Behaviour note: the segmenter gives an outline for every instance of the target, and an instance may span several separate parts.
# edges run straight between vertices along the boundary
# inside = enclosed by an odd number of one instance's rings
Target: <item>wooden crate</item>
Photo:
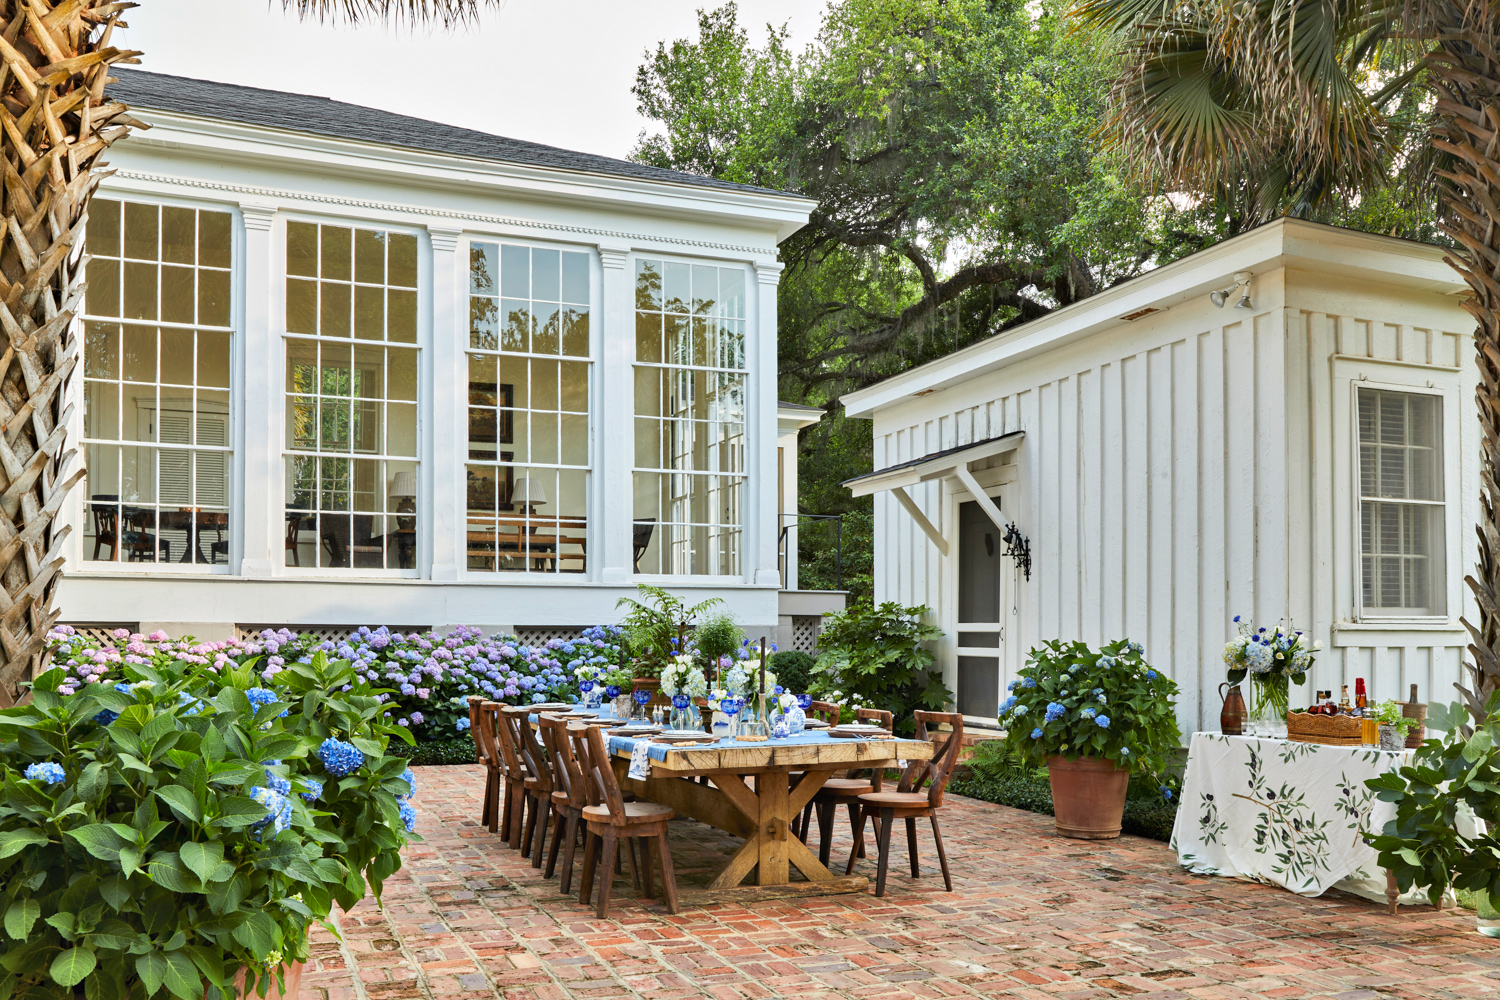
[[[1290,741],[1340,746],[1361,746],[1361,720],[1346,715],[1330,716],[1309,714],[1305,712],[1289,711],[1287,715],[1288,737]]]

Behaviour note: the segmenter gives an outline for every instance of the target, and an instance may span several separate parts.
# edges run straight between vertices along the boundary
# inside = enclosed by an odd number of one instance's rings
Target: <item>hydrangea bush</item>
[[[307,958],[306,933],[313,920],[326,922],[334,904],[350,909],[400,867],[399,849],[413,836],[417,816],[410,800],[415,788],[403,758],[385,753],[392,735],[410,736],[386,719],[387,707],[363,673],[317,649],[305,664],[291,659],[267,682],[248,664],[235,666],[132,650],[111,668],[119,681],[109,685],[58,665],[37,678],[30,704],[0,711],[0,969],[0,995],[97,998],[173,996],[188,1000],[229,997],[236,972],[244,971],[250,987],[268,988],[283,964]]]
[[[1085,643],[1054,640],[1032,650],[1000,709],[999,721],[1005,728],[1008,747],[1032,765],[1044,765],[1050,756],[1107,758],[1134,773],[1163,781],[1167,771],[1167,754],[1179,747],[1181,737],[1172,704],[1178,689],[1171,679],[1145,662],[1141,644],[1122,639],[1093,652]]]
[[[153,666],[160,670],[176,662],[215,671],[250,666],[264,684],[274,685],[277,677],[291,665],[309,665],[317,653],[349,662],[352,670],[368,684],[389,690],[378,696],[386,703],[391,721],[408,728],[425,742],[459,737],[468,727],[468,695],[477,694],[512,704],[576,699],[576,679],[562,664],[580,659],[585,641],[556,639],[532,648],[507,635],[484,636],[480,629],[460,627],[451,634],[390,632],[387,628],[363,627],[345,641],[333,641],[286,630],[265,630],[255,637],[208,642],[170,638],[164,631],[144,635],[119,628],[107,639],[92,639],[60,625],[49,636],[52,664],[65,672],[58,691],[66,696],[91,684],[118,683],[132,667]]]

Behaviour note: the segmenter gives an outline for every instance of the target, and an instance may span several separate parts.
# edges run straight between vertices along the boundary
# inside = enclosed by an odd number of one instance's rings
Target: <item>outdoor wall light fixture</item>
[[[1237,289],[1243,289],[1240,299],[1236,304],[1236,308],[1249,310],[1253,308],[1248,292],[1248,288],[1252,277],[1251,272],[1241,271],[1234,274],[1233,278],[1234,284],[1224,289],[1210,292],[1210,299],[1216,307],[1223,308]]]
[[[1029,540],[1021,534],[1014,521],[1007,525],[1003,538],[1006,548],[1004,555],[1012,557],[1029,582],[1031,576],[1031,551]]]

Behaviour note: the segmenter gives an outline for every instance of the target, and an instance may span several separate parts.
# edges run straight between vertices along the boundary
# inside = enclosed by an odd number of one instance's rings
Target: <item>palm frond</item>
[[[367,22],[407,23],[412,25],[434,23],[449,27],[472,22],[484,6],[502,6],[503,0],[282,0],[284,9],[295,10],[301,18],[336,23],[357,24]]]

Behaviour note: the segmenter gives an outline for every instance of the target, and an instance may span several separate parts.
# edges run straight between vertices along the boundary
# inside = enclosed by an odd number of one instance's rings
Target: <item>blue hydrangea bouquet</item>
[[[1265,735],[1285,735],[1289,702],[1289,683],[1304,684],[1321,644],[1308,634],[1289,625],[1278,625],[1273,628],[1257,627],[1236,615],[1233,620],[1238,634],[1225,647],[1222,655],[1228,669],[1227,677],[1230,684],[1239,684],[1248,677],[1251,685],[1249,708],[1251,720],[1258,733]]]

